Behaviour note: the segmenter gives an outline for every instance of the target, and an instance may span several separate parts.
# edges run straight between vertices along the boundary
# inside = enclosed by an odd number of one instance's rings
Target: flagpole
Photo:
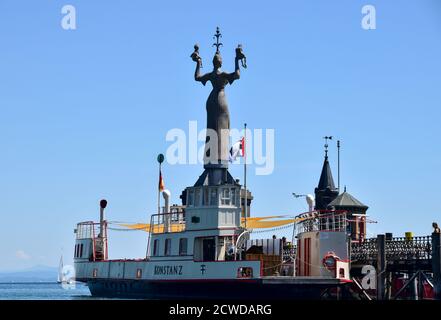
[[[160,214],[160,187],[158,183],[157,203],[158,207],[158,214]],[[161,168],[162,164],[160,162],[159,164],[159,179],[163,178],[161,176]],[[159,182],[160,184],[160,181]]]
[[[164,160],[164,156],[163,154],[159,154],[157,158],[157,160],[159,164],[159,176],[158,191],[157,198],[158,210],[158,214],[160,214],[160,196],[162,180],[161,169],[162,163]]]
[[[247,156],[246,147],[247,143],[246,136],[246,131],[247,125],[245,122],[244,127],[244,146],[243,150],[244,154],[244,181],[245,197],[244,206],[245,204],[244,213],[245,213],[244,222],[245,230],[247,227],[247,206],[248,208],[247,201]]]
[[[340,194],[340,140],[337,141],[338,155],[338,191]]]

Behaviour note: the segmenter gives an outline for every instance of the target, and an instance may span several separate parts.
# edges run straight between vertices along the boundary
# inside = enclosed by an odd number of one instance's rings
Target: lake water
[[[63,285],[56,283],[0,283],[0,300],[64,300],[93,299],[89,291],[88,287],[81,283],[79,283],[72,285]]]

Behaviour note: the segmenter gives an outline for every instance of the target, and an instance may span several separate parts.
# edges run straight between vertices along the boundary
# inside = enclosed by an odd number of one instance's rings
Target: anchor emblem
[[[201,274],[205,274],[206,269],[206,265],[204,264],[202,264],[200,268],[201,272]]]

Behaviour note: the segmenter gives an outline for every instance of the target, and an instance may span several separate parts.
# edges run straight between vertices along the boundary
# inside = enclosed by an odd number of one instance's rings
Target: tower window
[[[199,206],[200,204],[200,199],[201,191],[198,187],[198,189],[195,189],[195,195],[194,204],[195,206]]]
[[[210,205],[213,206],[217,205],[218,203],[218,199],[217,190],[216,188],[212,188],[210,194]]]
[[[231,204],[230,189],[228,188],[224,188],[222,189],[221,198],[221,205],[229,205]]]
[[[203,191],[203,205],[207,206],[208,204],[209,206],[209,190],[208,188],[204,188]]]
[[[194,190],[189,190],[188,195],[188,206],[193,206],[194,204]]]
[[[231,204],[233,205],[237,205],[236,200],[237,199],[236,194],[236,190],[237,189],[233,188],[231,190],[231,197],[232,195]]]

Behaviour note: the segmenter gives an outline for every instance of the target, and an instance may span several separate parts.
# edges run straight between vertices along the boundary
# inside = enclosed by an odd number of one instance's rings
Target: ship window
[[[208,188],[204,188],[203,191],[203,205],[207,206],[208,204],[209,206],[209,190]]]
[[[171,240],[172,239],[168,238],[165,240],[164,255],[167,256],[171,254]]]
[[[187,238],[180,238],[179,243],[179,255],[186,255],[187,253]]]
[[[238,267],[237,277],[240,278],[252,278],[253,276],[253,269],[250,267],[240,267],[239,269]]]
[[[142,277],[142,269],[137,269],[136,275],[136,279],[137,277],[138,279]]]
[[[195,194],[194,205],[196,206],[200,206],[200,199],[201,191],[198,187],[198,189],[195,189]]]
[[[222,189],[221,198],[221,205],[229,205],[231,204],[230,189],[228,188],[224,188]]]
[[[74,253],[74,257],[77,257],[79,255],[77,254],[78,248],[78,244],[76,244],[75,247]]]
[[[189,206],[193,206],[194,204],[194,190],[189,190],[188,195],[188,204]]]
[[[157,256],[159,252],[159,239],[155,239],[153,245],[153,256]]]
[[[232,196],[231,203],[232,205],[236,205],[236,189],[232,188],[231,191],[231,198]]]
[[[212,188],[210,194],[210,205],[213,206],[217,205],[218,201],[217,190],[216,188]]]
[[[80,251],[79,256],[82,257],[83,255],[83,244],[80,244]]]

